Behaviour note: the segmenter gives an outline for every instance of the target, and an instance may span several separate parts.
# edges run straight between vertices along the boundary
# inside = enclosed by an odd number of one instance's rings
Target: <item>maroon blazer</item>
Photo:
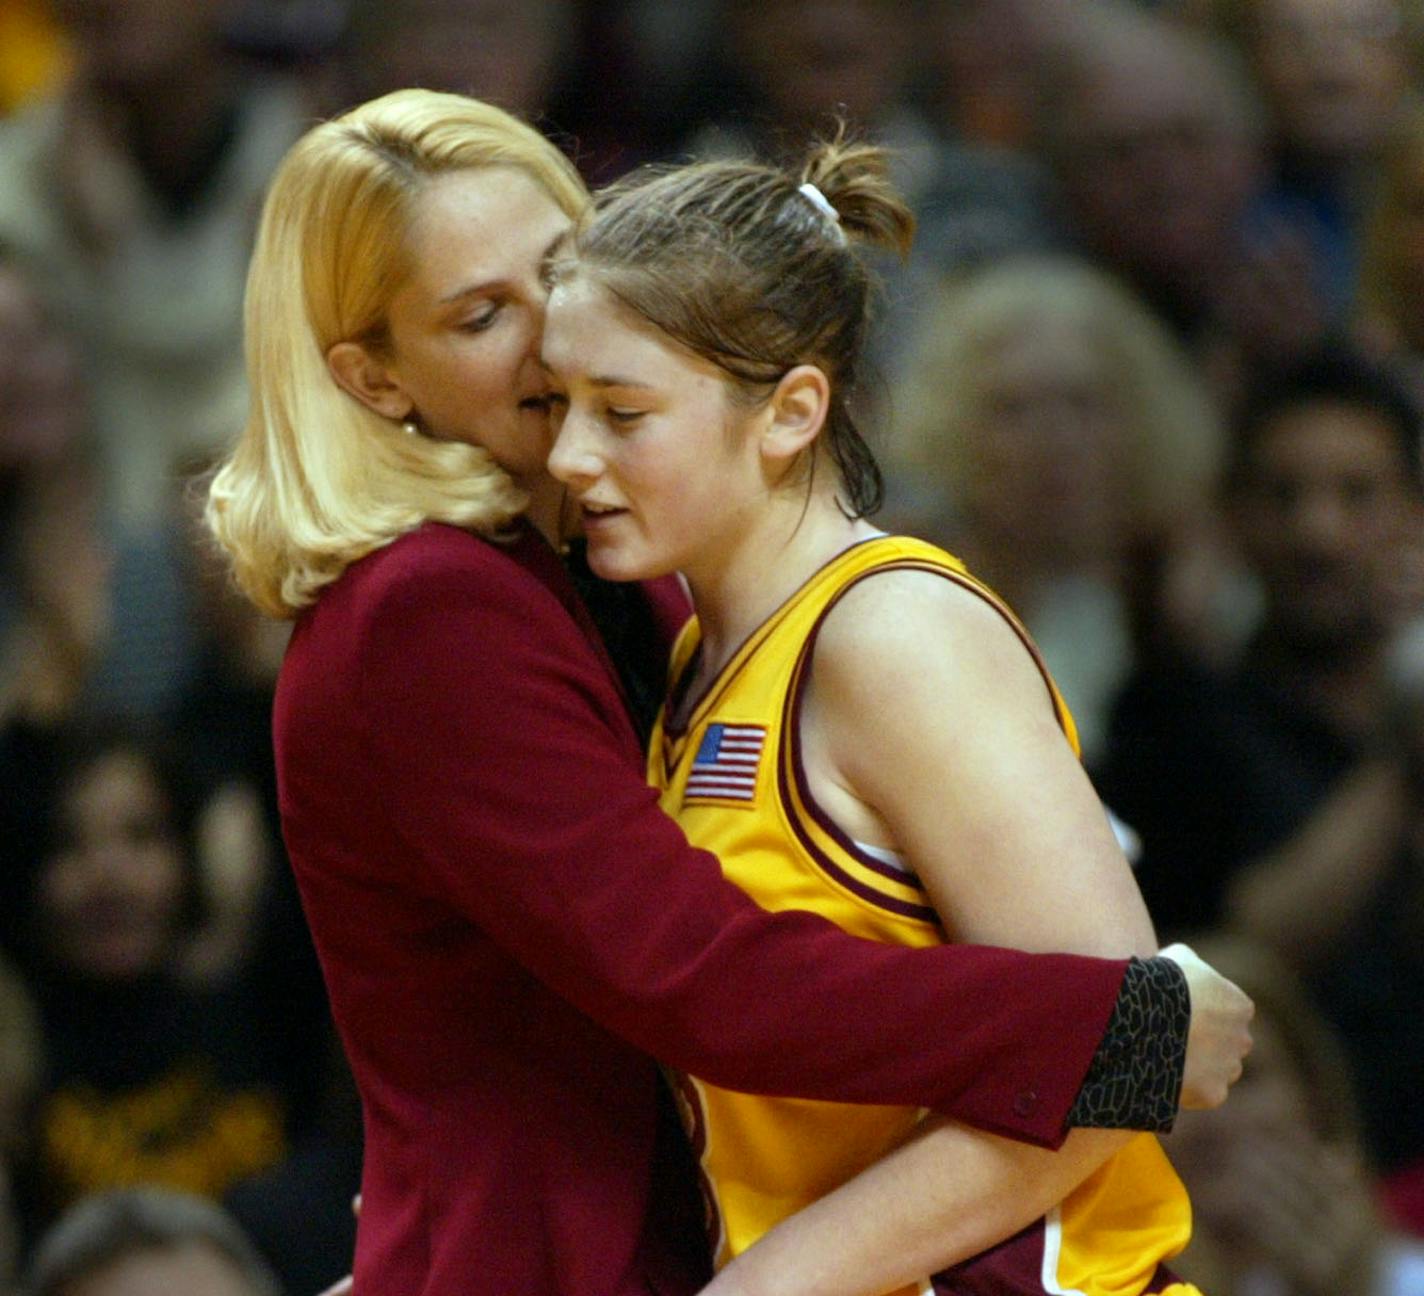
[[[501,547],[449,526],[430,524],[353,564],[298,621],[279,682],[274,719],[283,831],[364,1107],[366,1150],[355,1276],[359,1296],[627,1296],[691,1291],[697,1263],[654,1218],[659,1059],[727,1087],[826,1099],[925,1105],[995,1131],[1054,1146],[1113,1008],[1126,963],[960,946],[916,952],[854,939],[810,914],[766,914],[722,878],[715,858],[691,848],[642,780],[642,755],[605,654],[555,554],[531,531]]]

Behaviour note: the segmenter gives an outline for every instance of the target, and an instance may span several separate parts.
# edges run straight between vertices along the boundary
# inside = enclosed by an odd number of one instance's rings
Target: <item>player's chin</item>
[[[587,561],[590,568],[601,579],[616,582],[629,582],[649,579],[660,574],[645,556],[641,557],[631,546],[613,541],[595,533],[588,534]]]

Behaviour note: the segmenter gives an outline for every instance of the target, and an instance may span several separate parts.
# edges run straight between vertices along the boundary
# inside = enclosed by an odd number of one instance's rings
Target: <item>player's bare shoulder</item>
[[[818,675],[859,680],[881,677],[912,688],[915,675],[936,674],[952,661],[957,672],[974,671],[976,666],[1037,673],[1021,638],[1002,610],[979,589],[944,572],[897,568],[867,574],[846,590],[827,614],[818,638],[815,669]]]

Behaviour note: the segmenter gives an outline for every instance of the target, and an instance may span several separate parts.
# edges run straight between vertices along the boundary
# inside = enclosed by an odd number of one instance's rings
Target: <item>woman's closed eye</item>
[[[498,302],[490,302],[482,305],[479,309],[464,317],[457,326],[461,331],[470,332],[481,332],[488,328],[499,315],[502,304]]]

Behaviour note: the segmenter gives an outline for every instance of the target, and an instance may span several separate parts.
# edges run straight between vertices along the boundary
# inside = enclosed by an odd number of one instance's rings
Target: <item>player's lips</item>
[[[582,518],[586,527],[591,525],[595,526],[612,518],[625,514],[627,510],[621,507],[584,501],[579,506]]]

